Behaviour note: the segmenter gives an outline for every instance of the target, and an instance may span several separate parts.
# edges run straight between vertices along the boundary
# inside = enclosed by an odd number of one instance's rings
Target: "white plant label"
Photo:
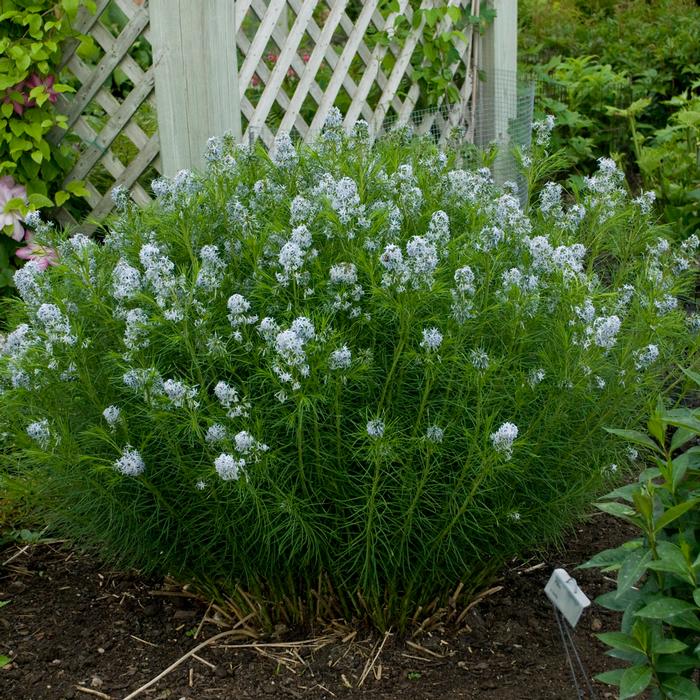
[[[544,590],[547,596],[572,627],[576,626],[584,609],[590,605],[591,601],[579,588],[574,578],[569,575],[564,569],[559,568],[554,570]]]

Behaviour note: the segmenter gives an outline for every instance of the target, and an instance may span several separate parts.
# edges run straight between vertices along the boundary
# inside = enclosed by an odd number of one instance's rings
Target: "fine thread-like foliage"
[[[697,238],[673,248],[649,219],[648,199],[629,200],[613,162],[604,159],[579,202],[567,204],[559,186],[549,182],[522,208],[514,185],[496,189],[487,170],[465,171],[448,155],[400,131],[372,146],[362,125],[346,136],[335,113],[316,146],[298,148],[280,136],[271,155],[212,139],[206,175],[187,173],[153,183],[158,202],[146,209],[124,206],[100,244],[78,234],[65,241],[44,225],[45,243],[59,248],[60,264],[42,273],[30,262],[15,277],[22,300],[11,306],[15,330],[6,338],[0,359],[3,393],[0,418],[8,428],[8,474],[33,481],[39,502],[59,526],[121,562],[192,578],[218,591],[231,592],[237,585],[278,601],[306,596],[323,575],[349,613],[364,611],[380,626],[403,625],[418,607],[444,595],[462,580],[468,592],[481,584],[505,558],[556,538],[625,459],[603,425],[632,425],[679,353],[696,352],[698,318],[688,319],[678,303],[696,256]],[[538,124],[536,152],[523,156],[540,172],[551,124]]]

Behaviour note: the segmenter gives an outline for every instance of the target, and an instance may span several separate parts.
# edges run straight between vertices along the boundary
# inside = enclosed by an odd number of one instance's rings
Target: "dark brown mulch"
[[[200,651],[200,660],[190,658],[138,697],[148,699],[311,698],[318,699],[366,697],[385,699],[567,700],[576,697],[553,613],[542,590],[553,568],[561,565],[569,571],[601,549],[621,543],[631,533],[606,516],[596,515],[576,529],[565,551],[553,551],[525,562],[515,562],[496,584],[504,588],[483,598],[466,616],[467,627],[461,631],[436,628],[412,640],[388,638],[370,672],[368,662],[378,653],[381,637],[359,628],[351,641],[338,641],[315,650],[298,648],[298,658],[291,649],[269,647],[262,651],[211,646]],[[74,698],[125,698],[204,640],[223,629],[207,622],[193,639],[207,608],[193,599],[151,594],[160,584],[131,573],[115,572],[67,547],[40,545],[31,547],[0,570],[0,598],[9,602],[0,609],[0,652],[14,660],[0,671],[0,699],[31,700]],[[584,616],[575,632],[576,643],[591,676],[614,666],[594,632],[615,629],[616,617],[594,605]],[[592,599],[613,586],[597,570],[575,573],[580,586]],[[596,684],[598,698],[615,697],[608,687]],[[19,550],[10,546],[0,554],[3,562]],[[361,689],[357,687],[366,668],[368,672]]]

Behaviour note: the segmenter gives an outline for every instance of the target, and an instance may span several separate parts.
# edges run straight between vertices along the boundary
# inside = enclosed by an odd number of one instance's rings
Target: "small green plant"
[[[644,452],[653,465],[643,471],[637,483],[621,487],[608,494],[596,507],[631,524],[640,531],[641,537],[629,541],[617,548],[601,552],[583,566],[618,572],[616,591],[602,595],[597,602],[607,609],[623,612],[621,631],[599,634],[600,639],[612,648],[610,655],[627,662],[630,666],[598,675],[600,680],[619,687],[621,700],[637,696],[650,687],[652,698],[660,700],[699,700],[698,675],[700,668],[700,487],[700,410],[684,408],[666,409],[661,399],[648,423],[648,433],[628,430],[609,430]],[[700,388],[700,373],[686,370],[686,376]]]
[[[21,221],[29,210],[63,205],[72,197],[88,194],[84,184],[78,180],[61,187],[63,178],[73,163],[75,152],[70,144],[56,145],[50,137],[52,131],[66,128],[66,117],[58,112],[54,106],[60,93],[72,91],[72,87],[60,82],[58,74],[62,46],[67,39],[77,37],[71,25],[81,4],[94,12],[94,0],[4,0],[0,5],[0,136],[0,227],[0,289],[9,286],[14,268],[13,257],[26,232]]]
[[[625,94],[629,87],[629,80],[624,74],[616,72],[609,64],[602,64],[590,56],[571,57],[563,58],[559,56],[552,58],[546,65],[535,67],[535,74],[544,84],[552,86],[553,90],[547,89],[539,100],[539,111],[554,115],[558,127],[553,136],[553,145],[558,149],[563,149],[570,160],[574,172],[586,174],[594,167],[598,153],[610,154],[622,141],[616,137],[616,132],[625,132],[610,115],[608,108],[616,105],[621,93]]]
[[[405,628],[417,607],[446,597],[460,580],[473,592],[510,556],[556,538],[604,486],[621,451],[603,425],[634,425],[650,391],[658,391],[678,353],[696,351],[698,318],[688,319],[681,306],[700,240],[673,246],[650,219],[647,200],[629,198],[616,164],[605,158],[576,199],[549,181],[524,210],[512,187],[499,191],[487,169],[467,170],[427,141],[410,139],[403,128],[372,146],[365,122],[346,135],[336,110],[316,146],[295,148],[288,136],[278,137],[271,155],[220,139],[211,140],[209,172],[154,182],[157,203],[146,209],[127,206],[124,192],[115,193],[121,213],[108,224],[103,245],[39,225],[38,242],[57,250],[58,264],[42,270],[32,261],[14,276],[22,300],[9,304],[13,327],[0,352],[0,422],[11,437],[4,469],[27,482],[57,532],[69,532],[122,562],[186,577],[235,598],[242,608],[264,609],[263,601],[284,602],[292,619],[299,604],[318,609],[315,590],[332,590],[345,615],[368,614],[379,627]],[[552,124],[538,124],[534,151],[526,155],[537,178],[557,161],[541,167]]]
[[[646,186],[655,190],[666,219],[678,227],[683,237],[692,234],[700,225],[700,95],[690,95],[686,92],[668,101],[675,109],[665,127],[654,131],[646,137],[638,132],[637,121],[639,110],[634,107],[649,102],[639,100],[626,110],[620,110],[618,114],[627,118],[635,147],[636,161]],[[700,86],[700,82],[693,87]]]
[[[634,188],[644,186],[654,188],[659,202],[658,209],[682,237],[692,234],[698,224],[698,172],[695,130],[692,113],[697,111],[690,98],[700,77],[700,7],[690,0],[659,0],[655,2],[584,2],[577,0],[523,0],[520,4],[520,57],[539,80],[542,88],[541,110],[555,115],[560,128],[555,136],[556,145],[567,150],[575,172],[569,183],[574,187],[576,178],[590,173],[595,167],[595,153],[611,154],[625,169]]]
[[[421,88],[421,107],[433,107],[443,102],[459,102],[460,94],[455,84],[467,79],[459,67],[455,74],[455,66],[461,67],[461,56],[458,47],[459,43],[469,44],[467,33],[471,30],[481,33],[492,23],[496,15],[495,11],[483,2],[478,15],[471,14],[471,9],[460,4],[435,3],[427,9],[419,2],[411,2],[413,13],[410,22],[397,0],[387,0],[382,6],[382,13],[395,16],[390,30],[379,35],[378,42],[387,46],[393,44],[402,47],[411,35],[420,29],[420,40],[416,45],[411,58],[413,69],[412,80],[417,80]]]

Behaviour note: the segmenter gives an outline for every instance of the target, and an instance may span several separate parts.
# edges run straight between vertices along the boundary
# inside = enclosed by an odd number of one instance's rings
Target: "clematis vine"
[[[14,113],[21,116],[27,108],[35,107],[37,103],[30,95],[32,89],[40,86],[44,87],[48,96],[48,101],[54,104],[58,98],[58,93],[54,88],[55,78],[53,75],[41,76],[34,72],[29,78],[20,82],[8,89],[3,100],[4,104],[12,104]]]
[[[4,231],[16,241],[22,241],[25,235],[25,230],[21,222],[22,214],[16,209],[8,211],[5,210],[7,203],[14,199],[18,198],[27,203],[27,193],[25,187],[17,183],[10,175],[0,177],[0,230]]]
[[[18,249],[15,253],[18,258],[29,261],[33,260],[41,271],[45,270],[48,266],[57,264],[58,260],[57,252],[54,248],[43,246],[33,242],[33,234],[28,231],[24,240],[26,245]]]

